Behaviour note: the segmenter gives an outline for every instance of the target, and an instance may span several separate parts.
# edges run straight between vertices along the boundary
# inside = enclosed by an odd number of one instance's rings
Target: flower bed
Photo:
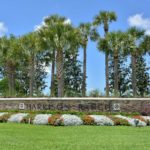
[[[13,114],[5,112],[4,113],[0,113],[0,123],[7,122],[26,123],[28,123],[38,125],[42,125],[61,126],[69,126],[88,125],[107,126],[123,126],[121,125],[127,126],[131,125],[132,126],[139,126],[143,127],[147,125],[148,127],[150,124],[150,116],[134,116],[130,117],[119,115],[111,115],[107,116],[101,115],[88,115],[80,116],[68,114],[59,114],[55,115],[47,114],[33,114],[21,113]]]

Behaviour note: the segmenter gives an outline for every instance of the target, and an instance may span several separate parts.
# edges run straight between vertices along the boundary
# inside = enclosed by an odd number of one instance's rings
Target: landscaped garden
[[[119,127],[101,126],[84,126],[62,127],[42,126],[28,125],[24,124],[2,123],[0,126],[0,149],[3,150],[59,150],[84,150],[82,149],[91,150],[149,150],[150,144],[150,128],[148,127],[141,128],[118,126]]]

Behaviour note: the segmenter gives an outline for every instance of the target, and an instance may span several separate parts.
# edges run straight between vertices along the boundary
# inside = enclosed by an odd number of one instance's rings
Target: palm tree
[[[79,27],[81,34],[81,45],[83,48],[83,76],[82,91],[82,96],[85,97],[86,95],[86,77],[87,79],[86,70],[87,54],[87,46],[89,38],[94,41],[96,41],[99,36],[95,28],[92,28],[92,25],[89,23],[81,23]]]
[[[51,30],[49,34],[49,30],[45,30],[45,27],[44,26],[38,30],[37,31],[38,36],[39,36],[42,43],[41,44],[42,49],[45,50],[47,58],[46,60],[46,64],[52,63],[51,64],[51,80],[50,93],[51,97],[54,97],[55,95],[55,68],[56,64],[55,66],[56,62],[55,64],[56,58],[56,51],[55,51],[53,43],[52,44],[51,32]],[[54,18],[55,17],[51,18],[53,20]]]
[[[133,96],[136,97],[137,93],[137,88],[136,73],[136,58],[139,54],[140,56],[142,52],[142,49],[139,48],[139,45],[140,41],[144,34],[144,31],[136,28],[137,27],[133,27],[128,29],[128,34],[129,34],[131,39],[133,40],[133,44],[132,49],[131,47],[129,52],[131,55],[131,59],[132,75],[132,84]]]
[[[150,56],[150,36],[148,35],[146,35],[143,40],[141,44],[140,43],[140,48],[143,49],[144,52],[149,54]]]
[[[98,49],[102,51],[108,51],[109,49],[109,53],[113,56],[114,62],[114,94],[117,95],[118,95],[118,75],[119,77],[118,68],[118,64],[119,54],[124,52],[124,51],[127,47],[127,43],[126,45],[127,39],[126,41],[127,37],[127,34],[120,31],[116,32],[112,32],[107,34],[107,37],[103,38],[100,38],[98,44]]]
[[[58,85],[58,97],[62,97],[64,94],[64,74],[63,70],[64,64],[64,51],[68,49],[72,49],[73,44],[74,45],[77,45],[78,41],[79,41],[78,36],[79,33],[78,30],[74,29],[71,24],[67,23],[66,19],[65,17],[61,17],[57,15],[53,15],[44,19],[45,24],[41,29],[39,32],[42,31],[44,34],[43,38],[45,38],[45,40],[50,42],[50,46],[54,51],[55,49],[56,57],[56,70]]]
[[[1,60],[4,66],[5,74],[6,72],[6,77],[8,80],[9,96],[14,96],[15,94],[15,86],[16,80],[15,82],[16,67],[19,62],[20,52],[20,50],[18,44],[18,40],[15,36],[11,35],[10,36],[9,38],[5,36],[0,39],[0,51],[1,49],[0,54],[2,59]]]
[[[22,49],[25,57],[27,57],[28,63],[28,67],[29,83],[29,95],[32,96],[33,96],[34,88],[34,84],[35,80],[34,82],[35,77],[36,57],[39,51],[41,50],[39,44],[40,40],[39,42],[38,37],[36,33],[29,33],[25,35],[20,38],[20,46]]]
[[[105,35],[105,39],[107,35],[109,30],[109,24],[112,22],[117,20],[117,17],[115,13],[116,12],[102,11],[96,16],[95,16],[93,24],[96,26],[98,26],[102,24],[103,24]],[[109,60],[109,50],[105,50],[105,67],[106,83],[106,96],[109,96],[109,70],[108,66]]]

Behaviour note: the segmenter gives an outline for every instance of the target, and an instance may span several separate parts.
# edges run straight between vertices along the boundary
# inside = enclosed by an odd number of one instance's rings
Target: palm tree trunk
[[[131,56],[131,60],[132,74],[132,85],[133,95],[135,98],[137,94],[135,93],[137,92],[136,87],[137,89],[136,84],[137,86],[136,79],[136,57],[133,53]]]
[[[114,93],[116,97],[118,94],[118,55],[115,55],[114,58]]]
[[[108,59],[109,55],[106,50],[105,57],[105,73],[106,79],[105,77],[106,83],[106,96],[109,97],[109,57]],[[108,33],[108,29],[109,31],[108,27],[109,29],[108,24],[105,24],[104,28],[105,34],[105,39]]]
[[[110,58],[108,58],[109,56],[106,52],[105,57],[105,68],[106,82],[106,96],[109,97],[109,68],[108,63],[109,63],[108,59]]]
[[[31,58],[30,63],[29,77],[29,94],[32,98],[33,94],[33,90],[34,80],[34,71],[35,73],[34,69],[35,71],[34,65],[35,61],[34,63],[34,54]]]
[[[13,96],[15,93],[15,65],[10,61],[8,61],[6,65],[6,69],[8,81],[9,95],[9,96]]]
[[[64,75],[63,70],[64,64],[63,55],[63,51],[61,50],[57,50],[56,63],[57,74],[58,88],[58,97],[63,97],[64,91]]]
[[[87,44],[85,44],[84,47],[84,53],[83,60],[84,58],[83,63],[83,77],[82,90],[82,96],[85,97],[86,95],[86,60],[87,62],[86,58],[87,54],[86,50],[87,48]]]
[[[53,58],[52,62],[51,75],[51,90],[50,88],[51,92],[51,96],[54,97],[54,82],[55,68],[55,50],[53,50]]]
[[[12,91],[12,95],[15,95],[15,66],[12,66],[12,70],[10,71],[12,71],[11,76],[11,85]]]

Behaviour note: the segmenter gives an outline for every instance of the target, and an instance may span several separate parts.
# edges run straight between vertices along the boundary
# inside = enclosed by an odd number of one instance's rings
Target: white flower
[[[20,123],[22,119],[28,115],[27,113],[20,113],[12,115],[11,115],[9,119],[8,118],[8,122],[15,122]]]
[[[114,122],[109,118],[105,116],[101,115],[91,115],[89,116],[93,118],[95,123],[97,124],[95,125],[101,125],[104,126],[102,125],[113,126],[114,124]]]
[[[65,126],[73,126],[82,125],[83,123],[83,121],[77,116],[75,115],[65,114],[60,117],[63,119],[63,122]]]
[[[36,115],[33,121],[33,124],[44,125],[48,124],[48,118],[51,117],[51,114],[39,114],[37,115]]]
[[[130,125],[133,126],[146,126],[146,123],[138,119],[135,119],[124,116],[120,115],[116,115],[116,117],[127,120]]]

